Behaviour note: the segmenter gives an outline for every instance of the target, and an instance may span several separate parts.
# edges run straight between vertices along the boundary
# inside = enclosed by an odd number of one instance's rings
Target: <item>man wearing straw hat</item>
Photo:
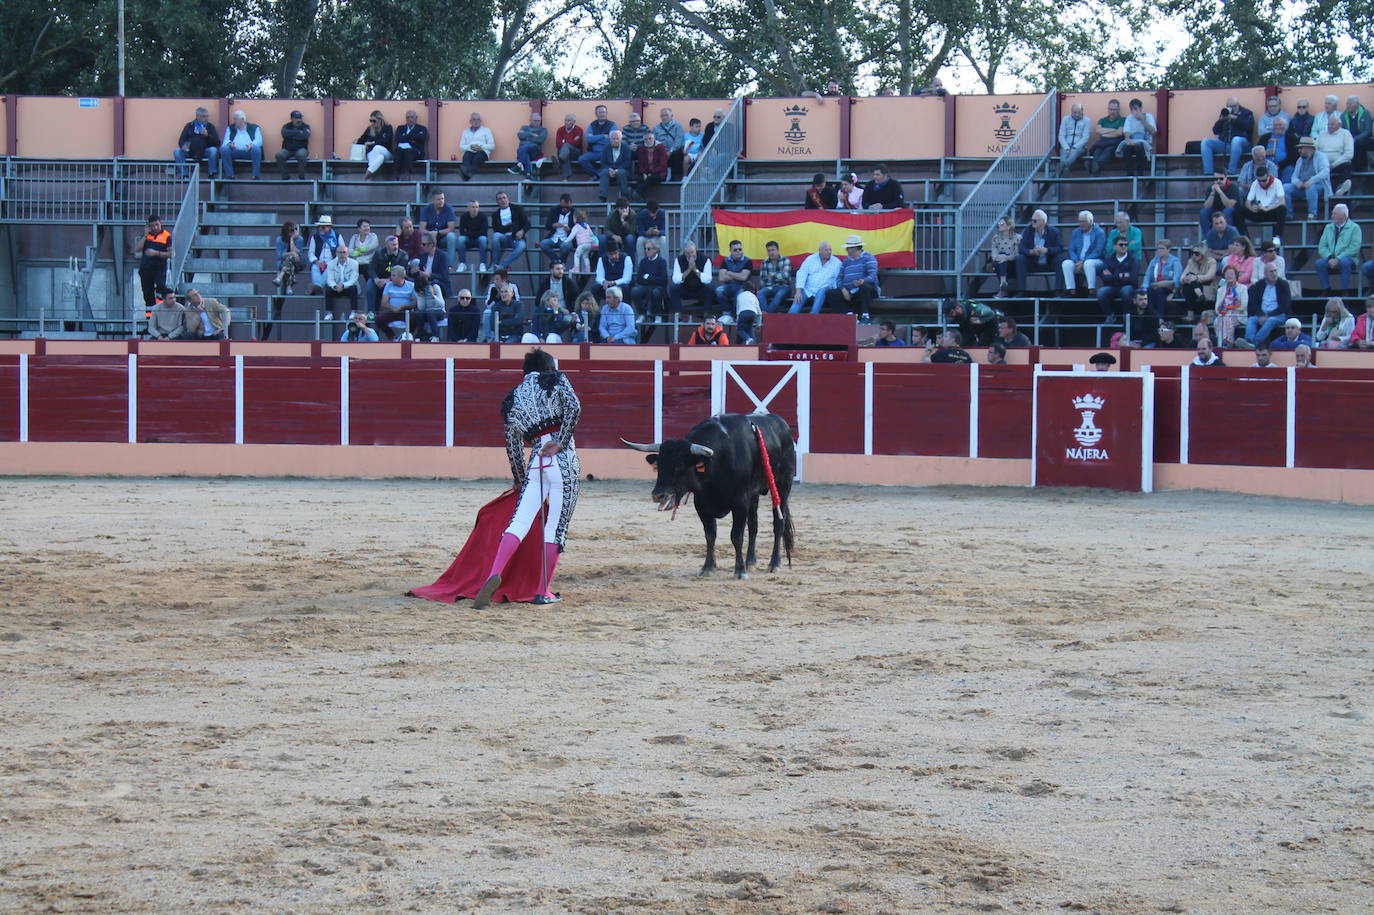
[[[826,293],[826,310],[842,313],[858,313],[864,321],[868,320],[873,300],[880,294],[878,283],[878,266],[876,257],[864,249],[862,237],[853,233],[845,239],[846,258],[841,261],[837,286]]]

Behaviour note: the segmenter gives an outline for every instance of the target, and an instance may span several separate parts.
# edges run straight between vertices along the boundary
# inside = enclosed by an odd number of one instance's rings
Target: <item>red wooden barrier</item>
[[[340,400],[340,362],[334,359],[314,359],[307,357],[245,357],[243,369],[243,442],[250,444],[338,444],[341,440]],[[233,404],[231,400],[225,407],[232,412]]]
[[[1286,462],[1286,372],[1279,368],[1259,369],[1215,367],[1194,368],[1190,372],[1189,463],[1264,466],[1284,466]]]
[[[1295,466],[1374,470],[1374,371],[1305,369],[1298,372],[1299,381],[1296,391],[1296,427]]]
[[[213,443],[233,443],[235,439],[234,405],[235,397],[234,360],[230,357],[141,356],[137,363],[137,442]]]
[[[0,355],[0,441],[11,442],[20,441],[20,411],[19,407],[20,385],[20,357],[16,355]]]
[[[874,368],[873,453],[936,456],[968,456],[968,444],[970,388],[967,370],[950,371],[948,366],[878,363]]]
[[[35,355],[28,359],[29,408],[29,440],[37,442],[128,442],[128,360],[125,356]]]
[[[1033,398],[1033,365],[981,365],[979,369],[979,394],[978,455],[985,458],[1029,458],[1031,454],[1031,429]]]

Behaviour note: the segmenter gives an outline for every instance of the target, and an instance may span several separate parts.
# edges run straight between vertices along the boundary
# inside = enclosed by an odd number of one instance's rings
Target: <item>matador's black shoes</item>
[[[474,609],[483,609],[489,606],[494,593],[500,585],[502,580],[500,573],[490,575],[480,590],[474,600]]]

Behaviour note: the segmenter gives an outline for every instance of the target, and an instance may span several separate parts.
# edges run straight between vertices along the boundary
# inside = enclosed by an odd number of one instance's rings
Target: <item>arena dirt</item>
[[[554,607],[439,605],[401,596],[441,572],[498,482],[0,480],[0,908],[6,911],[383,910],[589,912],[1354,912],[1374,909],[1374,655],[1374,514],[1367,509],[1219,495],[801,486],[795,494],[799,554],[780,574],[698,579],[702,536],[693,512],[655,514],[645,483],[589,482],[578,509]]]

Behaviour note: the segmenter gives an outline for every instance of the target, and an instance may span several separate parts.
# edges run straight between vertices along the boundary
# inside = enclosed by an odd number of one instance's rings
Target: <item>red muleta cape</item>
[[[431,585],[413,589],[406,594],[435,601],[452,603],[460,599],[475,597],[488,577],[500,540],[514,513],[519,497],[518,490],[510,489],[479,509],[474,526],[466,542],[449,568]],[[529,602],[539,593],[543,547],[543,525],[537,518],[502,573],[502,583],[493,596],[495,602]]]

